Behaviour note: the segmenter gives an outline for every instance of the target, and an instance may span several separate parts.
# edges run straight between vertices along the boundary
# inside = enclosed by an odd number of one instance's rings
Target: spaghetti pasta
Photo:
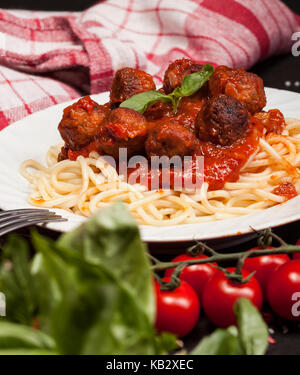
[[[167,190],[151,191],[141,184],[130,185],[118,174],[116,170],[94,151],[87,157],[79,156],[76,161],[66,160],[56,162],[61,146],[52,146],[49,150],[46,157],[47,167],[33,160],[28,160],[22,163],[20,170],[21,174],[29,181],[32,192],[29,197],[29,203],[35,206],[49,208],[62,208],[80,215],[89,216],[99,209],[117,200],[124,201],[133,215],[140,224],[159,226],[198,223],[207,221],[222,220],[232,217],[249,214],[284,202],[288,198],[274,193],[274,189],[283,183],[291,182],[299,195],[300,189],[300,120],[294,119],[286,119],[287,126],[281,135],[269,134],[261,138],[257,150],[250,158],[241,171],[238,182],[227,182],[222,190],[208,191],[208,183],[203,183],[199,192],[190,192]]]

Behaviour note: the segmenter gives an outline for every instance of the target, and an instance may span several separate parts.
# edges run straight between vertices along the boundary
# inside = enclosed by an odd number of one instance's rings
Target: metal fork
[[[62,222],[68,220],[57,214],[46,209],[32,209],[21,209],[9,210],[0,212],[0,237],[12,231],[25,227],[37,224],[52,222]]]

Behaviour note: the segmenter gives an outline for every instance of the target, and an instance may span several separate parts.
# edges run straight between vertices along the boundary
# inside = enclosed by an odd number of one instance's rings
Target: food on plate
[[[254,118],[261,122],[265,128],[266,134],[271,133],[277,134],[281,134],[283,131],[286,125],[284,117],[282,113],[277,109],[273,109],[273,110],[257,112],[254,116]]]
[[[241,139],[248,129],[249,121],[250,120],[247,109],[236,99],[232,97],[224,95],[219,95],[207,100],[200,111],[197,116],[195,125],[197,134],[199,139],[204,142],[210,142],[215,145],[226,146],[230,146],[240,139]]]
[[[117,161],[119,153],[119,148],[126,148],[129,156],[143,152],[145,139],[147,134],[147,125],[145,117],[141,114],[129,108],[116,108],[109,113],[104,122],[103,125],[104,132],[99,134],[99,150],[105,154],[114,156]]]
[[[262,79],[255,74],[248,72],[241,68],[239,69],[232,69],[225,66],[218,66],[209,81],[209,86],[210,92],[213,97],[222,94],[229,96],[231,96],[241,102],[251,114],[254,114],[261,111],[266,105],[266,98]]]
[[[153,156],[168,156],[170,159],[174,156],[179,156],[183,158],[186,155],[191,155],[197,150],[198,144],[198,140],[194,133],[190,131],[181,125],[177,123],[170,120],[166,120],[156,124],[149,132],[145,145],[146,153],[149,158]]]
[[[106,107],[98,104],[89,97],[83,97],[79,101],[64,109],[63,117],[58,126],[58,129],[65,143],[65,147],[74,150],[80,150],[81,148],[94,141],[94,139],[101,131],[101,125],[110,110]]]
[[[183,58],[175,61],[169,65],[165,73],[163,83],[163,90],[166,94],[170,94],[174,89],[181,86],[185,76],[197,72],[201,72],[203,65],[191,60]]]
[[[300,120],[286,119],[278,109],[265,110],[266,100],[263,83],[260,77],[243,69],[220,66],[215,69],[209,64],[203,65],[187,59],[171,62],[165,73],[162,87],[157,90],[154,80],[148,73],[132,68],[122,68],[116,72],[110,93],[110,102],[100,105],[89,97],[82,98],[77,102],[66,108],[58,129],[65,144],[51,147],[47,154],[47,167],[33,160],[26,160],[21,167],[21,173],[29,181],[32,192],[28,200],[33,206],[62,208],[86,217],[117,200],[123,200],[139,223],[147,225],[164,225],[191,224],[225,219],[257,212],[293,198],[300,193]],[[127,158],[124,163],[122,150],[126,151]],[[153,159],[159,162],[153,166]]]
[[[110,102],[112,105],[119,104],[124,101],[128,99],[132,96],[146,91],[155,90],[156,87],[154,82],[152,76],[143,71],[127,67],[117,71],[115,75],[110,93]]]

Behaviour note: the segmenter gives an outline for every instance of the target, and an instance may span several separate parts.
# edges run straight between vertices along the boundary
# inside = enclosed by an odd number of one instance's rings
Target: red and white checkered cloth
[[[300,28],[300,18],[278,0],[140,0],[104,0],[83,12],[62,13],[0,10],[0,129],[17,120],[36,111],[57,103],[73,99],[84,93],[98,93],[109,89],[115,70],[125,66],[130,66],[145,70],[153,75],[158,84],[169,62],[177,58],[185,57],[204,62],[249,68],[258,61],[274,54],[288,52],[291,47],[291,35]]]

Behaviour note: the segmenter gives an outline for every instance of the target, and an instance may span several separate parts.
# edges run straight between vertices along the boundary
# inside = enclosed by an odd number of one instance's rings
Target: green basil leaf
[[[156,353],[162,355],[168,354],[174,350],[178,348],[177,339],[174,335],[166,332],[162,332],[160,336],[156,336],[155,338],[156,348]]]
[[[36,305],[36,299],[35,286],[30,271],[30,267],[29,250],[27,242],[25,240],[11,234],[8,239],[8,240],[2,251],[1,257],[0,276],[0,291],[5,294],[6,302],[6,317],[5,319],[16,322],[30,325],[34,316]]]
[[[236,327],[230,327],[227,329],[218,329],[208,336],[203,338],[196,348],[189,354],[196,355],[238,355],[243,354],[243,350],[240,344],[237,333]]]
[[[239,336],[241,344],[244,350],[245,354],[250,355],[260,355],[265,354],[268,346],[268,330],[267,326],[262,317],[260,313],[257,309],[247,298],[241,298],[236,301],[234,308],[235,314],[236,314],[239,332]]]
[[[171,94],[167,95],[162,93],[158,91],[149,91],[134,95],[130,98],[120,104],[120,107],[125,107],[130,108],[140,113],[144,113],[148,106],[157,102],[157,101],[161,101],[165,103],[171,102],[172,104],[175,115],[181,98],[183,97],[192,95],[198,91],[209,79],[213,73],[214,69],[212,65],[208,64],[203,66],[201,71],[190,74],[184,77],[181,87],[176,87]]]
[[[178,108],[180,102],[182,98],[183,97],[173,97],[173,103],[172,101],[173,108],[173,112],[176,116]]]
[[[56,243],[37,234],[33,233],[33,242],[37,251],[41,253],[43,257],[44,268],[49,278],[54,279],[59,288],[61,296],[51,314],[51,324],[50,333],[55,339],[59,353],[64,354],[163,354],[175,347],[176,338],[170,335],[157,337],[153,327],[154,305],[152,287],[153,281],[151,277],[150,267],[144,247],[141,243],[137,226],[122,204],[117,203],[111,207],[101,211],[85,224],[74,231],[74,235],[66,235]]]
[[[171,102],[172,100],[169,96],[162,93],[158,91],[149,91],[134,95],[130,98],[120,104],[120,107],[124,107],[132,109],[140,113],[144,113],[148,106],[157,102],[158,101],[167,102]]]
[[[242,354],[251,355],[265,354],[268,346],[268,329],[259,312],[253,304],[247,298],[239,298],[235,304],[234,309],[238,325],[238,329],[233,326],[226,329],[218,329],[209,336],[204,338],[190,354],[199,355],[238,355]]]
[[[61,294],[58,286],[56,282],[53,278],[49,277],[49,273],[47,272],[45,263],[43,255],[39,253],[34,256],[31,266],[31,273],[34,281],[36,292],[36,303],[37,307],[36,312],[36,316],[40,329],[48,333],[50,329],[50,319],[51,313],[58,302],[63,298]]]
[[[2,280],[10,280],[6,284],[6,292],[12,293],[14,305],[21,313],[26,303],[21,297],[22,289],[33,285],[34,295],[28,299],[32,306],[25,323],[31,326],[33,317],[37,317],[41,331],[37,331],[30,327],[11,323],[3,320],[0,326],[0,354],[159,354],[164,354],[176,348],[176,337],[168,334],[157,335],[153,326],[154,306],[151,271],[145,247],[141,241],[137,226],[123,204],[117,203],[111,207],[101,211],[85,224],[56,242],[42,236],[36,232],[32,232],[32,241],[37,253],[31,263],[26,252],[21,252],[22,257],[15,260],[14,256],[19,252],[15,250],[25,245],[14,240],[2,261],[0,269],[4,271]],[[24,269],[19,270],[23,260]]]
[[[156,336],[152,323],[145,312],[140,300],[131,287],[121,279],[117,278],[115,273],[106,265],[85,259],[83,255],[78,252],[64,248],[42,237],[35,233],[33,239],[34,244],[42,254],[49,277],[54,277],[60,287],[63,297],[52,312],[51,317],[52,322],[50,333],[55,339],[59,353],[64,354],[160,354],[170,347],[170,340],[159,340]],[[104,214],[110,214],[108,210],[98,212],[97,216]],[[83,236],[89,236],[88,232],[84,232]],[[60,279],[63,274],[65,279]],[[173,342],[175,346],[175,336]]]
[[[55,350],[55,342],[51,337],[44,333],[24,325],[1,321],[0,324],[0,349],[9,349],[13,350],[18,349],[32,348],[36,348],[48,350]]]
[[[149,321],[141,309],[138,303],[129,292],[123,289],[119,284],[108,278],[106,281],[104,275],[89,275],[89,283],[85,280],[75,280],[75,284],[57,308],[53,317],[53,334],[56,339],[57,344],[61,353],[66,354],[113,355],[161,354],[156,351],[155,332]]]
[[[212,75],[214,71],[214,69],[212,65],[207,64],[205,65],[204,65],[201,71],[190,74],[184,77],[181,87],[176,88],[172,94],[176,97],[181,97],[190,96],[197,92],[209,79]]]
[[[137,224],[127,210],[124,204],[119,202],[107,209],[103,209],[99,215],[96,215],[88,221],[73,231],[64,235],[59,239],[58,244],[65,248],[72,249],[84,256],[85,259],[93,263],[103,265],[112,271],[117,278],[129,288],[138,301],[150,320],[154,321],[154,305],[155,307],[154,294],[152,288],[152,274],[149,260],[147,256],[145,246],[141,240]]]

